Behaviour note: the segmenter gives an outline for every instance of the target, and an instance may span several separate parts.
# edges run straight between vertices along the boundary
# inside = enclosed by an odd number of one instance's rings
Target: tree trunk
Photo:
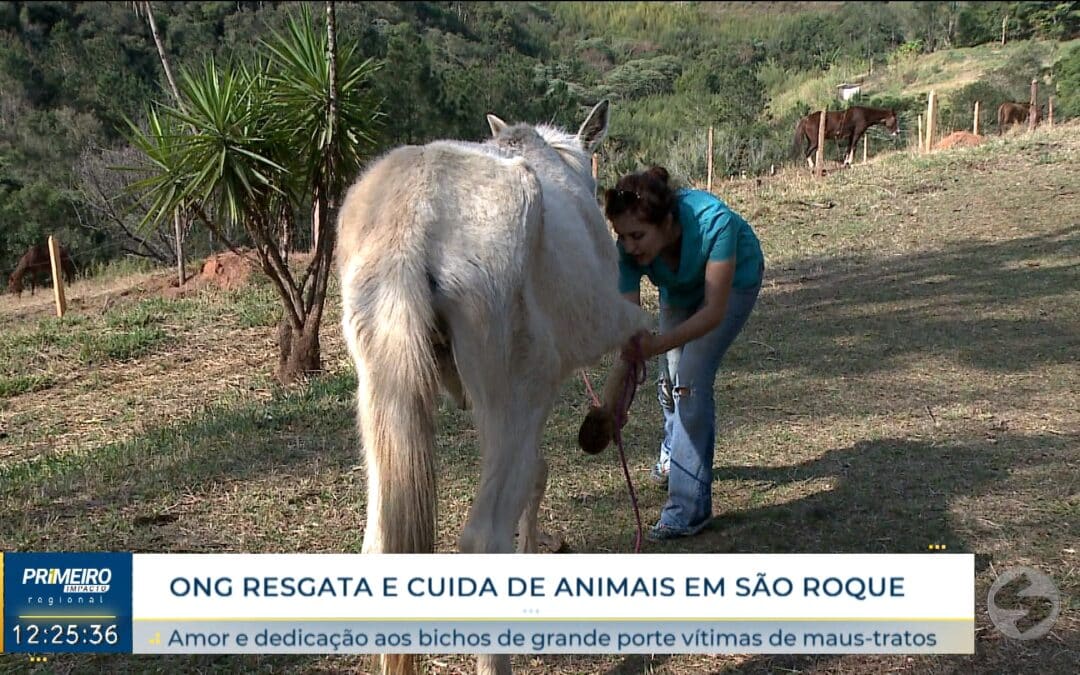
[[[337,121],[336,51],[336,16],[334,2],[326,2],[327,37],[327,54],[330,88],[328,92],[326,113],[328,118],[329,137],[326,141],[321,169],[313,193],[313,234],[312,249],[315,253],[308,269],[309,276],[301,283],[302,300],[296,308],[296,317],[301,325],[297,327],[286,310],[278,329],[279,359],[276,377],[283,384],[289,384],[305,374],[322,371],[319,334],[335,242],[335,230],[327,225],[329,213],[333,206],[333,196],[327,186],[334,185],[335,171],[332,149],[336,141],[334,132]]]
[[[171,92],[178,106],[183,109],[181,97],[170,67],[166,52],[158,30],[150,2],[146,1],[141,3],[142,9],[146,14],[147,19],[164,72]],[[186,273],[184,265],[182,234],[182,220],[185,216],[179,207],[174,214],[175,228],[175,245],[177,256],[178,278],[180,287],[186,283]]]
[[[178,89],[169,64],[164,47],[159,34],[151,7],[150,2],[142,2],[152,34],[169,86],[178,105],[182,105]]]
[[[278,367],[275,375],[280,384],[287,385],[308,374],[322,371],[319,332],[319,326],[321,319],[317,313],[306,316],[304,325],[297,331],[285,317],[281,320],[278,330],[279,352]]]

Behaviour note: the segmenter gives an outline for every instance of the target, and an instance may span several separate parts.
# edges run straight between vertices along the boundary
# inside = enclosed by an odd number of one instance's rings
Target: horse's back
[[[378,159],[348,191],[339,214],[338,266],[344,280],[361,267],[376,268],[390,260],[422,261],[433,286],[443,294],[458,295],[498,292],[500,288],[513,286],[525,263],[525,250],[539,235],[539,183],[522,159],[503,156],[494,150],[475,144],[447,141],[438,141],[422,146],[401,146]]]

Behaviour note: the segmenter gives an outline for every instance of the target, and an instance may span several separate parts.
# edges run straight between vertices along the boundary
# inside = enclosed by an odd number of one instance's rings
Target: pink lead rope
[[[638,357],[628,361],[630,368],[627,373],[615,412],[615,430],[614,434],[624,474],[630,495],[637,526],[635,537],[634,552],[639,553],[641,548],[642,532],[642,522],[634,488],[629,471],[622,439],[621,430],[628,420],[628,412],[635,396],[637,387],[644,383],[647,377],[647,369],[645,359],[641,358],[640,339],[635,336],[633,340]],[[585,371],[581,370],[582,376],[587,390],[595,407],[601,407],[602,403],[593,389]]]

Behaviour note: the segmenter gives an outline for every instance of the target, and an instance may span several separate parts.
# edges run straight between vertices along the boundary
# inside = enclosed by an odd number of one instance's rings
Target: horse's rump
[[[1008,125],[1022,124],[1028,122],[1031,107],[1030,103],[1012,102],[1007,101],[1001,104],[998,109],[998,120],[999,134]],[[1036,125],[1042,120],[1042,111],[1040,107],[1036,106],[1034,111]]]
[[[346,196],[340,214],[338,262],[343,281],[355,303],[369,302],[387,291],[396,271],[407,268],[411,276],[425,279],[426,302],[439,304],[449,301],[471,307],[481,303],[493,309],[505,304],[521,283],[527,250],[539,238],[540,212],[528,213],[540,196],[537,181],[521,159],[504,157],[477,145],[437,141],[426,146],[407,146],[394,150],[373,164]],[[356,309],[365,314],[362,303]]]

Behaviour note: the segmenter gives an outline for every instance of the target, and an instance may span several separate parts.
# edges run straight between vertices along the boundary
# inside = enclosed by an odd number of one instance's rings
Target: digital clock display
[[[62,651],[64,647],[72,647],[82,645],[96,646],[101,645],[116,645],[119,641],[118,625],[114,623],[103,624],[99,623],[82,624],[76,623],[16,623],[12,628],[15,648],[22,645],[31,646],[55,647]]]

